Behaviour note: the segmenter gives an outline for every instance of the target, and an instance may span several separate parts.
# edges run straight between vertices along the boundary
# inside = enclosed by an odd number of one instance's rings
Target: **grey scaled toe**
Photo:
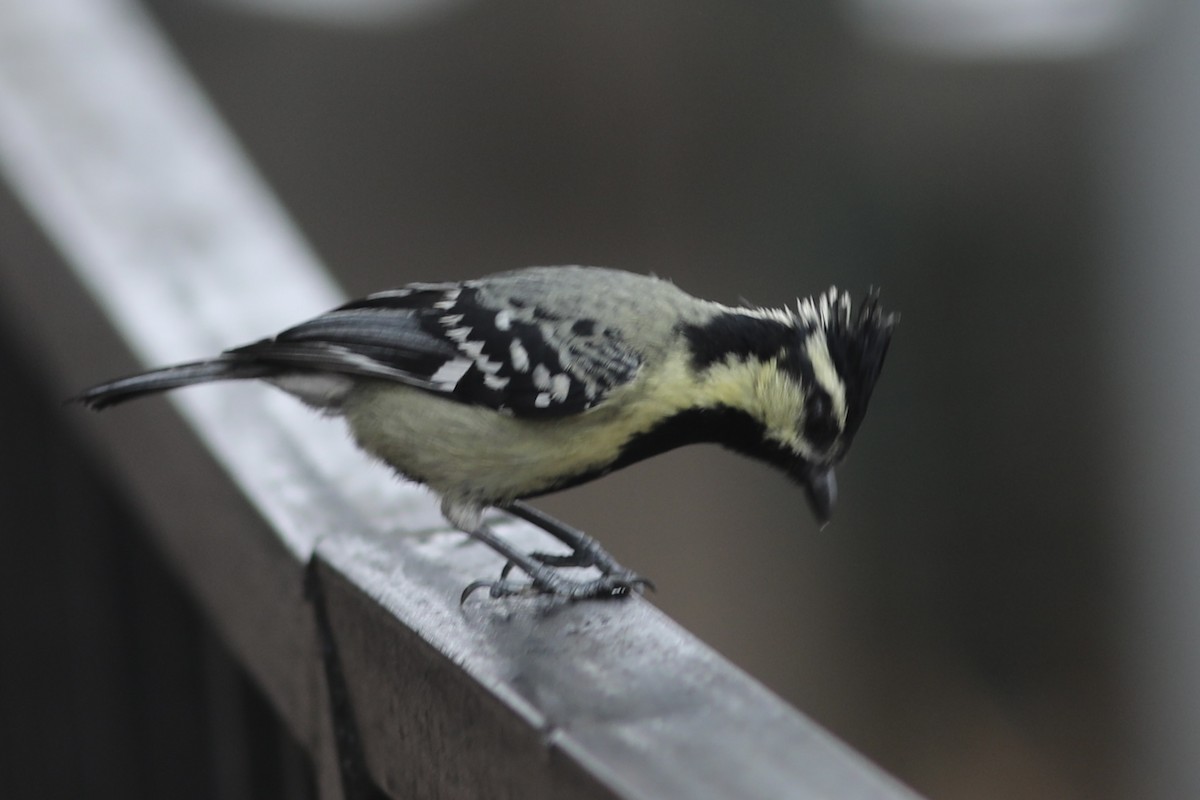
[[[490,597],[497,598],[538,595],[559,597],[567,600],[608,599],[621,598],[633,593],[640,593],[647,588],[654,589],[652,582],[631,572],[611,573],[592,580],[572,580],[554,572],[552,568],[546,567],[533,576],[530,584],[502,578],[495,581],[481,580],[471,583],[462,593],[459,603],[463,603],[476,591],[487,588]]]
[[[555,554],[542,552],[522,553],[484,526],[470,533],[473,537],[486,544],[508,559],[497,581],[482,580],[471,583],[462,593],[460,603],[475,592],[486,587],[491,598],[539,595],[559,597],[568,600],[603,599],[621,598],[655,588],[652,582],[623,567],[592,538],[521,502],[517,501],[502,509],[540,528],[570,547],[571,553]],[[602,573],[600,577],[588,580],[575,580],[560,574],[557,569],[570,567],[594,567]],[[510,580],[508,576],[515,567],[530,575],[530,583]]]

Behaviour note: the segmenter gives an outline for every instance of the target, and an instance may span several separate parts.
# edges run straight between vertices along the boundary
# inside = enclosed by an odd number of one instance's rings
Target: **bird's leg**
[[[465,589],[461,598],[463,602],[476,590],[486,587],[493,598],[529,594],[548,594],[572,600],[620,597],[647,587],[653,589],[652,583],[621,566],[592,538],[519,501],[502,509],[541,528],[572,548],[572,554],[558,555],[537,552],[525,554],[481,524],[468,533],[508,559],[498,581],[476,581]],[[573,580],[559,573],[556,568],[569,566],[596,566],[603,576],[592,580]],[[508,575],[515,566],[530,575],[531,583],[525,584],[509,580]]]
[[[554,567],[596,567],[603,575],[621,578],[634,587],[655,589],[653,583],[620,565],[596,540],[580,530],[572,527],[519,500],[501,509],[536,526],[570,547],[573,552],[564,555],[535,552],[529,555],[542,564]],[[502,579],[506,577],[513,567],[520,565],[510,560],[502,572]]]
[[[485,544],[508,559],[508,564],[518,567],[530,576],[531,583],[527,584],[509,580],[505,577],[510,567],[506,567],[505,575],[496,581],[479,580],[472,583],[462,592],[460,603],[465,601],[473,592],[486,587],[491,597],[496,598],[533,594],[545,594],[575,600],[623,597],[646,583],[628,573],[634,580],[627,578],[626,574],[607,574],[597,579],[585,581],[572,580],[563,576],[552,566],[540,562],[535,555],[521,552],[482,524],[469,532],[472,537]]]

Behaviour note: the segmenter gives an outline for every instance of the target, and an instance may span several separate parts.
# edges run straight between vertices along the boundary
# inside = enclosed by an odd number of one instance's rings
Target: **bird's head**
[[[873,292],[855,309],[849,296],[833,287],[821,295],[799,301],[795,309],[729,309],[686,331],[694,366],[701,377],[701,393],[716,423],[708,427],[711,439],[779,467],[804,486],[813,514],[822,525],[830,519],[836,498],[835,466],[845,455],[862,422],[898,318],[883,313]]]
[[[802,484],[814,515],[822,525],[831,518],[837,490],[834,467],[845,456],[863,420],[898,318],[893,314],[884,314],[873,291],[854,309],[849,295],[831,287],[826,293],[798,302],[795,340],[783,349],[776,363],[779,380],[788,386],[783,405],[792,405],[792,418],[765,433],[790,455],[787,472]]]
[[[701,321],[682,326],[695,382],[684,394],[690,409],[654,432],[655,447],[643,447],[637,457],[695,441],[716,442],[780,468],[804,487],[812,510],[821,525],[830,519],[836,498],[834,468],[845,455],[862,422],[898,317],[881,311],[874,291],[855,309],[849,296],[833,287],[821,295],[799,301],[796,309],[734,308],[719,306]]]

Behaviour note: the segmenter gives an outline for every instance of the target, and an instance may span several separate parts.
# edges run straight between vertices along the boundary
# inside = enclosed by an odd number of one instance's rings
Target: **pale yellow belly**
[[[619,418],[610,405],[561,419],[528,420],[505,416],[489,409],[452,402],[406,386],[382,383],[362,383],[352,394],[345,407],[345,418],[361,446],[400,472],[453,499],[494,504],[545,491],[563,482],[564,478],[590,472],[613,460],[637,426],[631,418]]]

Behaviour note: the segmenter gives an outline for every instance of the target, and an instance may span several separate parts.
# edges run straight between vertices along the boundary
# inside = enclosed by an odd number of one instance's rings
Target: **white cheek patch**
[[[828,392],[833,404],[833,409],[841,425],[845,425],[847,413],[845,386],[832,361],[824,334],[818,331],[810,335],[805,341],[805,352],[812,366],[816,383]]]

